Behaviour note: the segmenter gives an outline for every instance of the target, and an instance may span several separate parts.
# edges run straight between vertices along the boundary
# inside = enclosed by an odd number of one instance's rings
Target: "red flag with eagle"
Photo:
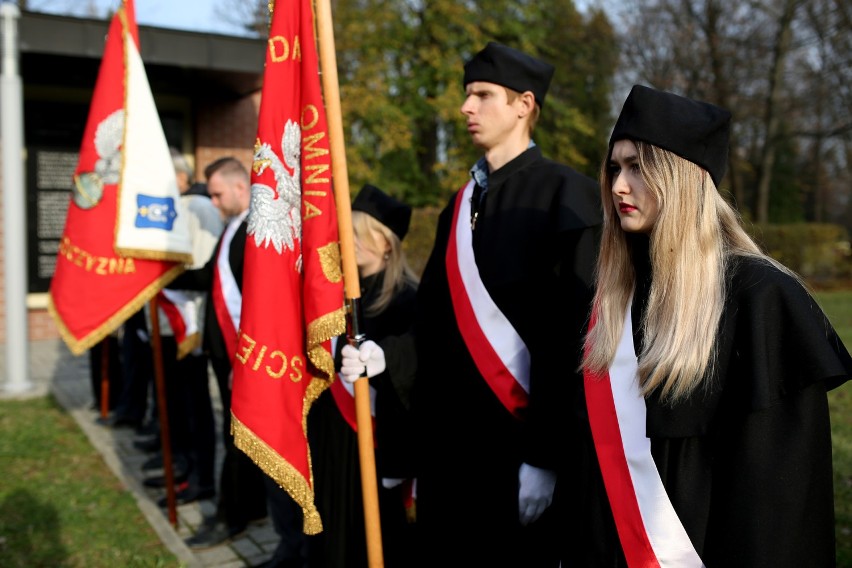
[[[313,479],[307,437],[307,415],[311,405],[335,377],[330,338],[344,333],[343,282],[338,241],[338,224],[331,178],[331,159],[314,30],[314,16],[310,0],[276,0],[272,12],[252,176],[252,192],[245,253],[242,313],[235,361],[231,411],[234,442],[299,503],[304,513],[304,533],[317,534],[323,527],[314,503]]]
[[[49,308],[69,349],[78,356],[113,331],[184,270],[184,263],[193,261],[188,219],[179,209],[179,193],[172,161],[141,58],[133,0],[124,0],[110,24],[74,177],[74,187],[49,292]]]

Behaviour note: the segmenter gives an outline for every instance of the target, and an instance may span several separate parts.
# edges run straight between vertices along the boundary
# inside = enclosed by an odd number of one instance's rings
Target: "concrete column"
[[[4,255],[6,343],[5,347],[6,375],[4,390],[10,393],[23,393],[35,389],[30,377],[28,355],[29,350],[26,299],[27,288],[25,187],[23,155],[23,108],[22,83],[18,68],[18,53],[17,29],[20,12],[16,5],[4,1],[0,6],[0,24],[2,28],[2,73],[0,77],[0,141],[2,145],[3,213],[3,247]]]

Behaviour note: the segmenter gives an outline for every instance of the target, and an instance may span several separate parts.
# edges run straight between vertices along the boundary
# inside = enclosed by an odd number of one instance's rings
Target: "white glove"
[[[391,489],[398,486],[402,484],[405,480],[404,478],[384,478],[384,476],[381,480],[383,487],[387,489]]]
[[[346,382],[353,383],[363,376],[366,368],[366,376],[373,377],[383,372],[386,368],[386,364],[384,352],[373,340],[367,340],[359,348],[349,345],[342,347],[342,361],[340,374]]]
[[[523,463],[519,470],[519,519],[522,525],[527,525],[537,520],[552,502],[557,475],[554,471],[535,467]]]

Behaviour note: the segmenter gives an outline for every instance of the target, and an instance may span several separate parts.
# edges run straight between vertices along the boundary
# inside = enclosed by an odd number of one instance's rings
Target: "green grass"
[[[837,551],[837,565],[841,567],[852,567],[852,386],[848,383],[829,393],[829,401],[831,416],[833,453]],[[816,298],[826,313],[847,348],[852,348],[852,291],[816,292]]]
[[[70,416],[49,397],[22,401],[0,401],[0,565],[6,568],[27,567],[180,567],[179,561],[162,543],[138,508],[132,496],[116,478]]]

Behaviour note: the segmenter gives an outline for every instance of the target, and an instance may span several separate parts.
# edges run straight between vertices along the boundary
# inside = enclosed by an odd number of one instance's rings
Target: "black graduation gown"
[[[523,539],[538,531],[534,528],[522,529],[518,519],[518,470],[524,460],[534,466],[556,469],[568,420],[564,412],[573,366],[566,355],[574,354],[579,365],[580,341],[591,297],[592,276],[601,220],[598,184],[568,167],[543,158],[539,149],[534,146],[489,176],[489,188],[481,204],[473,236],[473,247],[479,273],[487,291],[524,341],[531,355],[531,390],[528,411],[522,422],[511,415],[496,397],[475,366],[458,329],[448,287],[445,259],[456,194],[439,217],[435,244],[419,286],[416,324],[417,368],[413,405],[418,440],[418,535],[423,543],[419,555],[423,566],[454,565],[537,566],[535,555],[546,548]]]
[[[315,488],[315,500],[324,528],[320,534],[309,538],[309,564],[311,568],[367,567],[367,555],[357,434],[344,419],[337,407],[330,390],[325,390],[312,406],[308,418],[308,432]],[[379,501],[384,563],[388,568],[405,568],[411,564],[405,560],[411,553],[411,530],[406,519],[401,486],[390,490],[381,487],[381,477],[410,477],[411,466],[401,462],[409,451],[411,441],[409,412],[402,403],[391,377],[399,373],[389,359],[387,371],[368,380],[376,390],[376,466],[379,479]],[[384,311],[372,316],[365,313],[362,323],[366,336],[381,345],[384,338],[408,332],[414,319],[416,289],[411,285],[398,292]],[[361,303],[365,312],[378,296],[384,276],[382,272],[360,280]],[[345,337],[339,337],[337,346],[339,367],[339,351],[345,343]]]
[[[675,406],[663,404],[655,397],[646,398],[646,424],[652,454],[666,491],[699,556],[707,567],[782,568],[835,566],[833,482],[829,415],[826,392],[852,377],[852,359],[815,301],[797,281],[767,263],[751,258],[739,258],[731,269],[725,309],[719,332],[717,372],[708,387]],[[626,566],[610,512],[591,437],[587,429],[583,464],[589,477],[577,481],[575,533],[578,538],[564,553],[563,566]],[[637,330],[648,288],[640,283],[634,300],[633,325]],[[640,345],[641,333],[635,332],[635,345]]]

